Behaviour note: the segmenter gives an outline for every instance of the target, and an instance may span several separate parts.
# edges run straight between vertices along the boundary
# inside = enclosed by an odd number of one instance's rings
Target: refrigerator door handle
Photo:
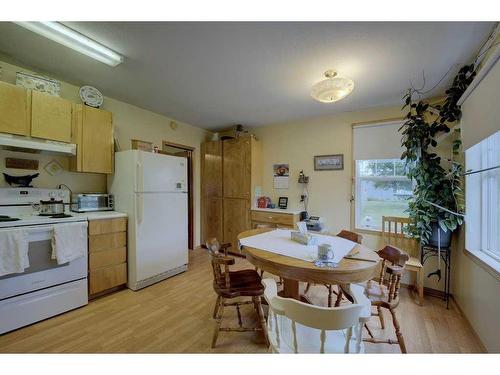
[[[142,163],[137,161],[136,167],[136,185],[137,183],[136,190],[138,192],[142,192],[144,189],[144,184]]]
[[[136,213],[137,221],[138,225],[142,224],[143,218],[144,203],[142,194],[137,194],[136,201]]]

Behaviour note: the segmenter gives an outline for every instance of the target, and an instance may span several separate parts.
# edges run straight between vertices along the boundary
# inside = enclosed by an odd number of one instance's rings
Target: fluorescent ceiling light
[[[108,65],[114,67],[123,62],[123,57],[117,53],[97,42],[77,32],[58,22],[14,22],[17,24],[31,31],[72,49]]]

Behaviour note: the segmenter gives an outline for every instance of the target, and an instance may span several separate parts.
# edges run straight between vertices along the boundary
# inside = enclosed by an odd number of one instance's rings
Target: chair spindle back
[[[400,282],[406,263],[409,259],[409,255],[397,248],[392,246],[386,246],[381,250],[377,251],[377,253],[382,260],[379,284],[387,284],[388,290],[388,301],[389,303],[397,298],[399,294]],[[387,273],[388,279],[386,282],[385,277]]]
[[[221,253],[221,247],[219,242],[216,238],[208,239],[205,245],[211,257],[211,261],[214,279],[214,281],[219,288],[230,288],[230,282],[229,265],[234,263],[234,258],[228,257],[226,249],[224,249],[224,253]]]
[[[418,256],[418,241],[415,239],[408,236],[406,232],[408,227],[411,222],[410,218],[386,216],[382,216],[382,237],[384,244],[393,246],[403,250],[411,256]]]

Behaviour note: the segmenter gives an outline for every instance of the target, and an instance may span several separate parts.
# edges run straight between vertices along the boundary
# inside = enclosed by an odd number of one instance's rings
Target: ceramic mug
[[[334,256],[333,249],[331,245],[329,244],[320,244],[322,245],[318,245],[318,259],[322,261],[329,261],[333,260]]]

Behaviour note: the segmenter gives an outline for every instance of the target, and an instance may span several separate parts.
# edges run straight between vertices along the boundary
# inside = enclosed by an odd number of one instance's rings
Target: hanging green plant
[[[403,98],[404,104],[403,109],[408,109],[405,122],[399,130],[402,135],[402,145],[405,149],[400,158],[406,160],[407,176],[415,182],[413,196],[409,202],[408,212],[412,223],[408,229],[408,234],[420,240],[424,245],[428,243],[436,228],[440,228],[445,233],[453,232],[464,221],[461,217],[446,211],[463,212],[463,196],[462,183],[463,165],[452,158],[450,167],[445,168],[440,157],[432,149],[438,146],[437,136],[443,133],[448,133],[453,126],[460,120],[462,112],[457,102],[475,77],[474,63],[461,68],[455,77],[451,87],[444,92],[446,96],[443,104],[434,108],[439,114],[430,111],[430,104],[422,100],[414,102],[413,97],[417,91],[411,88]],[[461,142],[459,136],[453,143],[453,155],[459,155],[461,148]],[[432,205],[431,203],[438,205],[446,210],[444,210]]]

